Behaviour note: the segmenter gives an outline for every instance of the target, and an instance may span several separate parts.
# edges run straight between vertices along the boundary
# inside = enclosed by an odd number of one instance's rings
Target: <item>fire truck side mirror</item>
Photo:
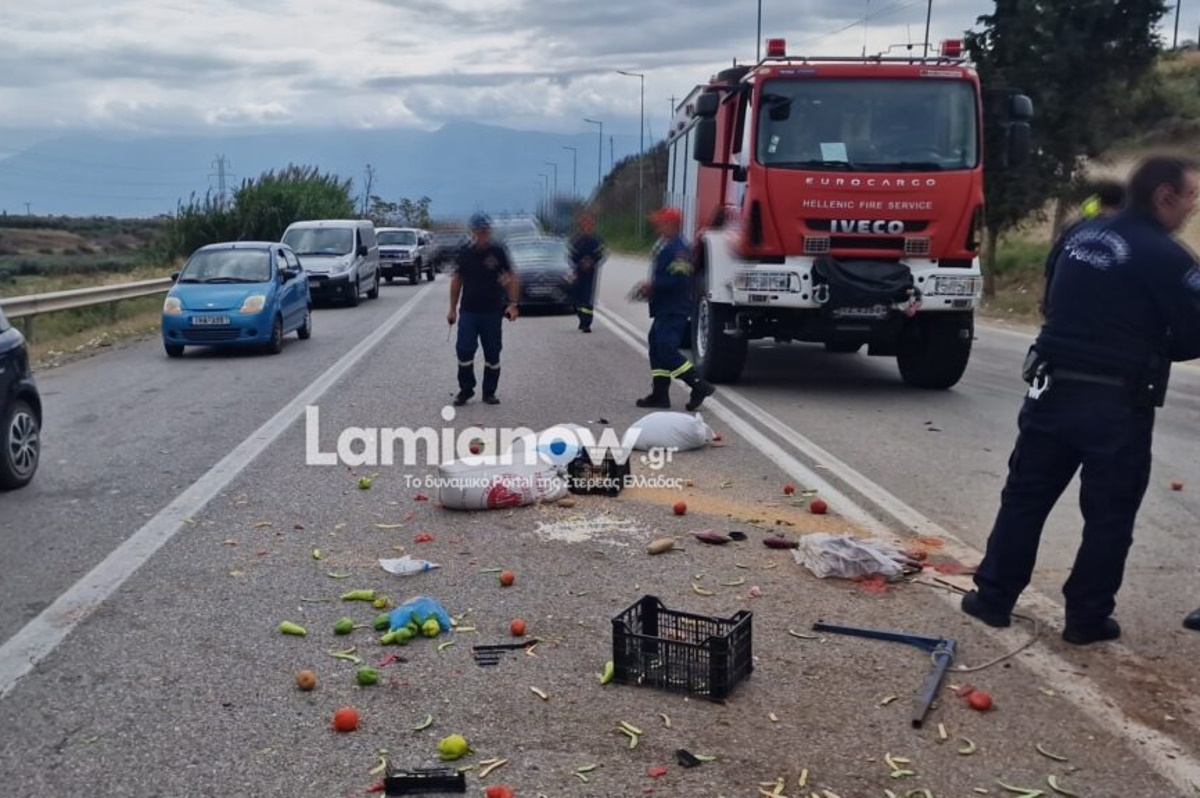
[[[1012,120],[1020,122],[1026,122],[1032,119],[1034,111],[1032,100],[1027,96],[1023,94],[1018,94],[1010,98],[1009,111],[1009,116]]]
[[[697,122],[694,132],[694,147],[693,156],[696,161],[704,165],[712,164],[715,158],[717,126],[715,117],[703,117]]]
[[[714,93],[706,93],[700,95],[697,99],[695,106],[695,116],[702,118],[706,118],[715,117],[717,113],[720,99],[718,94]]]
[[[1011,168],[1018,168],[1024,165],[1029,159],[1032,147],[1032,136],[1030,124],[1024,122],[1013,122],[1008,128],[1007,166]]]

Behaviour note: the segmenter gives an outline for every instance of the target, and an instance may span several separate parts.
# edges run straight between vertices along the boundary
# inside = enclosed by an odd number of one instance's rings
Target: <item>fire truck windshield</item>
[[[933,171],[973,169],[980,163],[976,92],[968,81],[921,79],[809,79],[798,80],[770,80],[763,85],[759,107],[755,156],[759,163],[774,168],[867,171]]]

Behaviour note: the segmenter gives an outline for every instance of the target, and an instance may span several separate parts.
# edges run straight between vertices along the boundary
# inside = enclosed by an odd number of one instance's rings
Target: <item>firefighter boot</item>
[[[715,393],[715,388],[701,377],[695,370],[690,370],[680,377],[691,389],[689,401],[686,406],[687,411],[694,411],[698,409],[707,397]]]
[[[636,401],[637,406],[643,408],[653,408],[670,409],[670,404],[669,392],[671,380],[670,377],[664,376],[654,376],[653,383],[652,393]]]

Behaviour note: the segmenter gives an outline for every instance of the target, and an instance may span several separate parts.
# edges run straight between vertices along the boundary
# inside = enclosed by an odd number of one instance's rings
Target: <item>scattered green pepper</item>
[[[599,682],[603,685],[612,682],[615,674],[615,669],[613,660],[606,663],[604,671]]]
[[[348,617],[343,617],[336,621],[334,625],[334,633],[337,635],[345,635],[351,633],[354,628],[354,623],[352,618]]]
[[[279,629],[281,633],[298,636],[306,636],[307,632],[306,629],[299,625],[289,621],[285,621],[280,624]]]
[[[379,677],[378,671],[372,668],[359,668],[357,672],[357,681],[359,685],[366,686],[374,685],[378,683]]]
[[[376,598],[376,593],[375,589],[365,590],[356,590],[350,591],[342,595],[342,600],[350,600],[369,601],[373,602]]]
[[[386,613],[383,613],[377,616],[373,624],[376,631],[384,631],[390,629],[390,614]]]

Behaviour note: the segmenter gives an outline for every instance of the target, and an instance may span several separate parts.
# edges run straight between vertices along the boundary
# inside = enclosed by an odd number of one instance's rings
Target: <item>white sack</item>
[[[630,429],[641,430],[632,448],[641,451],[658,448],[673,449],[679,451],[695,450],[706,446],[712,441],[714,432],[704,421],[700,413],[690,414],[681,412],[659,411],[648,414],[635,422]]]
[[[544,464],[531,466],[518,462],[508,465],[451,461],[438,467],[438,500],[445,508],[459,510],[475,510],[509,508],[533,504],[540,501],[557,501],[568,494],[568,481],[559,467]]]

